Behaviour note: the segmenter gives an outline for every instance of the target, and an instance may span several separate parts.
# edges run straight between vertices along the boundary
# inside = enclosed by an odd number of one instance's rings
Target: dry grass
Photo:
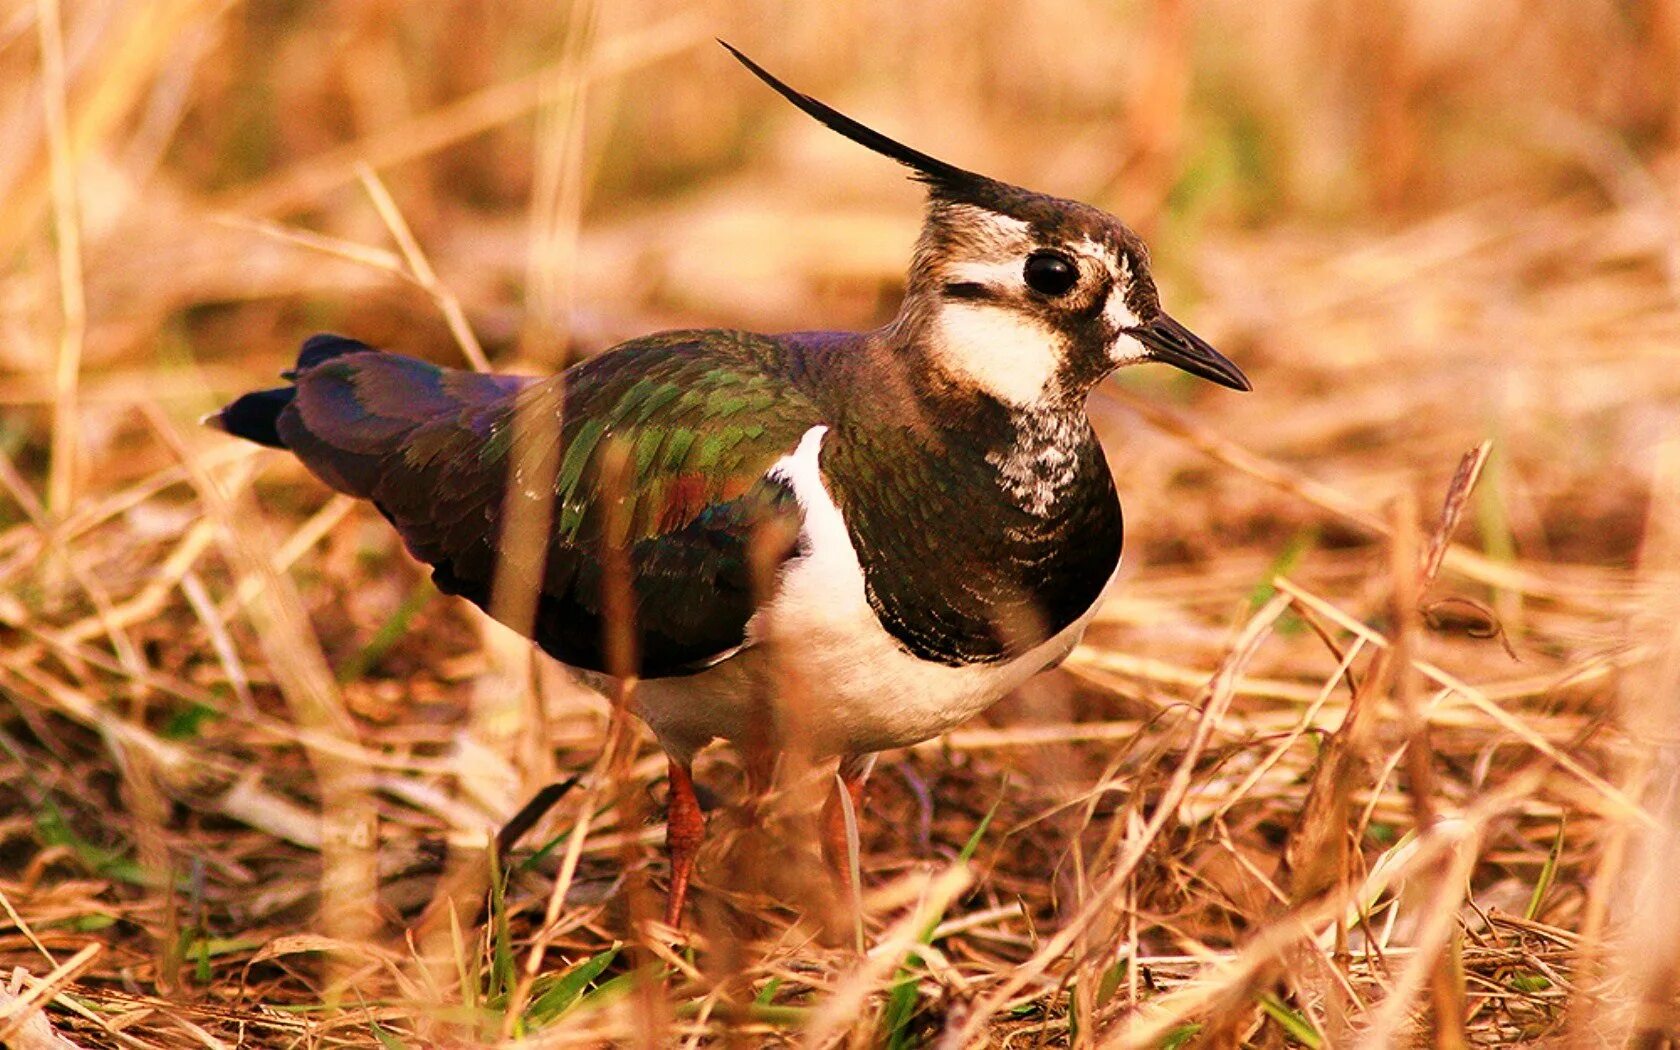
[[[22,1047],[570,1045],[1093,1045],[1658,1044],[1680,1024],[1680,776],[1672,740],[1680,708],[1680,6],[1455,4],[1434,0],[863,5],[662,13],[655,4],[118,2],[39,0],[0,8],[0,886],[0,1043]],[[708,45],[715,33],[908,140],[984,171],[1108,205],[1149,232],[1173,310],[1245,366],[1258,391],[1239,399],[1156,374],[1125,377],[1092,400],[1128,510],[1127,569],[1084,648],[972,726],[881,762],[861,831],[863,955],[789,907],[803,892],[764,874],[811,869],[801,784],[757,814],[769,841],[725,813],[705,857],[694,932],[675,937],[648,922],[662,876],[652,741],[511,636],[435,593],[370,510],[331,496],[290,461],[198,430],[198,413],[273,376],[305,333],[327,327],[439,360],[541,370],[658,326],[732,323],[767,329],[870,325],[893,306],[919,202],[886,164],[798,121]],[[486,845],[537,789],[580,777],[493,872]],[[734,756],[704,757],[699,775],[728,804],[741,794]]]

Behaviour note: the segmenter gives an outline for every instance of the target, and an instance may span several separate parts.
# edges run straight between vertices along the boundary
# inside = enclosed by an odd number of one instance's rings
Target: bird
[[[845,881],[846,806],[859,813],[875,755],[944,734],[1069,655],[1091,621],[1120,564],[1124,527],[1117,489],[1087,412],[1087,395],[1119,368],[1159,361],[1236,392],[1252,389],[1242,369],[1163,310],[1144,242],[1106,211],[995,180],[909,147],[792,88],[726,42],[718,42],[750,72],[796,108],[846,139],[904,165],[927,198],[897,315],[877,329],[766,334],[724,329],[673,330],[632,339],[543,378],[452,369],[327,333],[306,340],[284,386],[245,394],[205,420],[229,434],[290,452],[328,487],[373,503],[442,590],[502,616],[491,595],[498,577],[523,581],[535,603],[516,623],[547,654],[599,686],[635,681],[628,700],[668,758],[666,923],[679,927],[706,824],[691,772],[696,753],[719,739],[742,748],[750,777],[793,740],[813,759],[838,762],[817,826],[823,853]],[[501,530],[522,509],[543,508],[546,533],[517,551]],[[545,423],[547,440],[515,441],[520,419]],[[779,672],[796,672],[800,703],[776,695]]]

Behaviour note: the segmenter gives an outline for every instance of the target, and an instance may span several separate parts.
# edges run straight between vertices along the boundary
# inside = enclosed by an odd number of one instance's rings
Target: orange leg
[[[775,781],[775,760],[773,752],[758,748],[743,748],[741,753],[749,798],[756,801],[769,793]]]
[[[689,766],[674,759],[669,760],[668,770],[669,792],[667,803],[667,849],[670,861],[671,872],[665,922],[674,927],[680,924],[686,897],[696,858],[705,833],[706,822],[697,798]]]
[[[861,820],[867,778],[874,765],[875,755],[849,756],[842,759],[837,772],[839,781],[825,803],[820,818],[820,836],[824,858],[836,877],[839,886],[850,898],[851,878],[845,816],[840,793],[842,785],[850,800],[854,817]]]

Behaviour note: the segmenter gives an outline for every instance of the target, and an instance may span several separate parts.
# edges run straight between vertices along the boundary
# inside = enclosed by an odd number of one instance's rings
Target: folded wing
[[[775,371],[780,347],[765,336],[708,331],[670,334],[634,341],[547,380],[487,375],[444,368],[330,336],[306,343],[290,389],[249,394],[220,414],[223,427],[257,440],[272,435],[329,485],[375,503],[416,557],[432,566],[438,587],[490,610],[498,560],[519,546],[503,543],[510,479],[517,499],[546,507],[549,524],[544,563],[510,564],[514,576],[537,580],[533,637],[548,653],[575,667],[608,672],[605,644],[608,565],[628,568],[638,671],[644,678],[693,673],[741,647],[766,574],[792,553],[800,510],[784,484],[764,475],[816,420],[815,408]],[[538,437],[515,440],[515,430]]]

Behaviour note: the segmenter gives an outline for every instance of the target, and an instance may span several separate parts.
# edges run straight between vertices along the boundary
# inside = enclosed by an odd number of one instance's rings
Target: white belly
[[[1081,638],[1097,604],[1052,638],[1015,659],[989,664],[950,666],[923,660],[906,651],[883,627],[868,602],[861,567],[842,518],[822,482],[817,460],[826,427],[815,427],[805,434],[797,449],[771,469],[791,486],[804,512],[803,542],[807,553],[786,566],[774,596],[748,625],[748,642],[738,654],[694,676],[649,680],[637,686],[637,707],[668,749],[683,757],[716,738],[739,740],[755,735],[755,719],[778,717],[779,729],[818,756],[865,753],[913,744],[947,731],[986,708],[1038,672],[1062,659]],[[765,710],[766,696],[779,698],[775,715]]]

